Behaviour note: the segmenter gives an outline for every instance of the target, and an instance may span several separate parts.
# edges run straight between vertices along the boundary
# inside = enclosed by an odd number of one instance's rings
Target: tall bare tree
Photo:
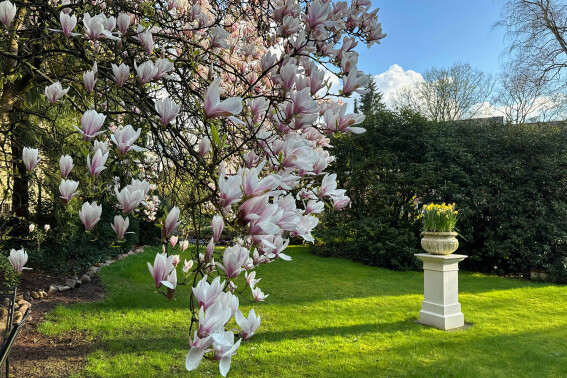
[[[429,119],[436,121],[452,121],[477,116],[482,109],[485,101],[490,97],[494,84],[492,76],[472,67],[465,63],[458,63],[449,68],[432,68],[423,74],[423,81],[418,83],[413,87],[402,88],[398,93],[394,101],[396,107],[413,109]]]
[[[527,70],[517,71],[513,69],[504,69],[500,77],[498,88],[492,102],[497,106],[498,111],[502,113],[508,122],[519,124],[527,122],[539,122],[556,121],[562,119],[567,106],[564,93],[554,90],[543,82],[533,79],[537,78],[537,73],[532,70]]]
[[[510,58],[511,71],[530,72],[534,76],[530,79],[539,85],[557,86],[561,87],[566,85],[563,79],[567,65],[567,41],[566,37],[567,25],[567,1],[561,0],[505,0],[503,8],[501,21],[497,25],[505,28],[509,46],[507,52]]]

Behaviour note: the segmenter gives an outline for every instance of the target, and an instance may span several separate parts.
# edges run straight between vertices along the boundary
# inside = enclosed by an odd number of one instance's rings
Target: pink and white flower
[[[112,68],[114,79],[117,85],[117,86],[122,87],[126,82],[129,77],[130,73],[130,67],[128,66],[123,63],[118,66],[114,64],[112,64]]]
[[[235,316],[235,320],[242,330],[241,335],[243,340],[247,340],[254,335],[255,331],[260,327],[261,319],[259,315],[257,316],[254,310],[255,309],[251,309],[248,315],[248,319],[244,316],[240,310],[236,311]]]
[[[68,92],[70,88],[63,89],[61,84],[58,82],[56,82],[50,85],[51,86],[46,87],[44,92],[46,97],[47,97],[49,103],[54,104],[62,98]]]
[[[221,233],[222,233],[224,225],[224,221],[221,215],[215,215],[212,220],[212,225],[213,237],[215,244],[219,241]]]
[[[17,9],[15,5],[9,1],[7,0],[6,0],[0,3],[0,22],[7,27],[10,25],[15,17]]]
[[[75,126],[75,127],[83,136],[84,140],[89,141],[93,138],[105,132],[103,131],[99,131],[104,123],[106,116],[97,112],[94,110],[88,110],[82,115],[81,122],[82,130]]]
[[[117,188],[115,188],[115,192],[117,199],[121,206],[122,210],[124,214],[128,214],[134,210],[144,199],[144,195],[142,191],[138,190],[132,190],[128,185],[119,192]]]
[[[61,177],[63,178],[67,178],[67,177],[73,168],[73,159],[71,156],[67,155],[62,155],[60,159],[59,160],[59,169],[61,172]]]
[[[168,276],[175,268],[172,261],[173,260],[173,256],[166,257],[164,254],[157,253],[154,262],[153,266],[148,262],[148,268],[154,280],[156,288],[160,288],[163,284],[163,281],[167,281]]]
[[[168,124],[176,118],[180,110],[180,106],[173,101],[169,98],[166,98],[162,100],[157,100],[155,104],[155,108],[160,117],[161,122],[162,126],[166,126]]]
[[[60,192],[61,198],[65,200],[65,202],[69,202],[76,193],[75,193],[78,187],[79,183],[80,182],[70,180],[62,179],[62,180],[59,186],[59,190]]]
[[[167,237],[178,227],[181,222],[179,222],[180,211],[178,207],[173,207],[168,214],[165,220],[164,225],[164,229],[165,237]]]
[[[207,118],[227,117],[239,114],[242,110],[242,99],[238,97],[229,98],[221,102],[219,92],[220,78],[216,78],[210,85],[206,91],[204,102],[204,107]]]
[[[101,150],[97,149],[91,161],[90,153],[87,157],[87,166],[89,171],[91,175],[97,177],[102,171],[107,168],[103,165],[106,163],[109,153],[107,152],[103,154]]]
[[[220,277],[221,276],[217,276],[209,285],[206,274],[197,284],[192,290],[192,291],[200,306],[205,310],[206,310],[216,302],[223,290],[225,286],[224,280],[221,284]]]
[[[38,155],[39,155],[39,151],[40,150],[31,148],[25,147],[23,149],[22,157],[27,171],[33,171],[39,163],[40,159]]]
[[[99,222],[102,214],[102,205],[97,205],[96,200],[91,203],[87,202],[83,203],[81,210],[79,210],[79,216],[85,227],[88,232],[93,229],[95,225]]]
[[[124,237],[126,233],[129,226],[129,218],[127,217],[123,218],[119,215],[114,216],[114,223],[110,225],[115,232],[117,236],[118,240],[122,240]]]
[[[10,255],[8,259],[13,268],[15,273],[21,273],[23,269],[29,269],[24,267],[28,260],[28,255],[23,248],[19,250],[11,249]]]
[[[117,146],[119,154],[124,155],[130,150],[137,151],[146,151],[146,149],[133,144],[139,137],[141,132],[140,128],[136,130],[130,125],[126,125],[125,127],[118,129],[111,135],[111,139],[113,143]]]
[[[255,301],[257,302],[264,301],[269,295],[269,294],[267,295],[262,292],[260,288],[256,287],[255,288],[251,288],[251,291]]]

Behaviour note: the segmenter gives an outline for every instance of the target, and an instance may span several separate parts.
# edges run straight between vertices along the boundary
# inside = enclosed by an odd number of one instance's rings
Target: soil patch
[[[81,370],[86,365],[86,357],[91,350],[92,344],[79,332],[73,332],[60,336],[47,336],[37,331],[39,324],[44,321],[45,314],[59,305],[67,305],[76,303],[100,301],[104,299],[105,290],[98,276],[93,276],[90,282],[84,283],[78,288],[56,294],[46,299],[34,300],[31,315],[19,335],[9,357],[10,365],[10,376],[17,377],[66,377]],[[61,281],[44,273],[33,271],[27,271],[23,275],[20,287],[22,292],[41,289],[47,290],[51,284]]]

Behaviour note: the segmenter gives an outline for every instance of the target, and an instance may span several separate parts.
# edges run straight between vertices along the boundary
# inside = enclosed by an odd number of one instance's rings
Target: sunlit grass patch
[[[303,246],[288,249],[293,261],[280,261],[258,267],[259,287],[270,296],[264,303],[253,303],[241,298],[241,309],[246,313],[253,306],[262,317],[262,324],[256,335],[242,345],[233,361],[229,377],[360,377],[383,376],[565,376],[567,367],[567,287],[460,272],[460,300],[465,319],[472,327],[461,331],[445,332],[415,324],[423,297],[423,275],[419,272],[395,272],[363,265],[340,259],[314,257]],[[73,330],[84,330],[95,344],[83,374],[89,376],[218,376],[218,363],[205,360],[196,372],[185,372],[184,361],[188,349],[189,303],[190,287],[179,285],[174,302],[156,293],[145,261],[152,261],[157,249],[147,248],[145,253],[133,256],[103,269],[101,275],[108,292],[104,302],[60,307],[51,313],[41,328],[44,333],[58,334]]]

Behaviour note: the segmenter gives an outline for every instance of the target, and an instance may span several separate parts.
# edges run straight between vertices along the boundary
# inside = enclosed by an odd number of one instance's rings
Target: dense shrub
[[[15,273],[7,257],[1,254],[0,254],[0,292],[6,291],[12,288],[18,284],[19,280],[19,275]]]
[[[58,274],[76,273],[94,264],[128,251],[134,246],[140,244],[154,244],[159,243],[160,229],[150,222],[145,221],[142,217],[129,215],[130,225],[125,238],[122,242],[117,242],[116,235],[110,226],[116,213],[112,204],[103,201],[103,211],[101,219],[92,232],[86,232],[84,227],[78,216],[79,207],[83,204],[77,201],[73,201],[65,206],[45,207],[53,210],[52,217],[44,218],[41,223],[36,224],[36,228],[42,232],[44,224],[50,224],[51,228],[45,235],[45,239],[41,244],[39,250],[34,234],[31,233],[19,223],[19,229],[13,234],[21,237],[14,237],[6,243],[3,250],[24,247],[28,253],[29,258],[27,266],[37,269]]]
[[[462,215],[456,227],[461,235],[459,253],[471,256],[462,265],[467,269],[502,274],[526,274],[531,269],[548,269],[558,281],[567,282],[567,157],[564,150],[567,145],[567,130],[561,125],[503,125],[468,122],[446,123],[431,123],[411,113],[396,115],[385,110],[369,117],[364,126],[369,131],[355,138],[335,140],[337,160],[335,164],[341,183],[347,187],[352,199],[352,207],[344,212],[323,218],[314,252],[321,255],[344,256],[370,264],[397,269],[418,268],[419,264],[412,254],[420,252],[418,209],[415,205],[433,202],[455,202]]]

